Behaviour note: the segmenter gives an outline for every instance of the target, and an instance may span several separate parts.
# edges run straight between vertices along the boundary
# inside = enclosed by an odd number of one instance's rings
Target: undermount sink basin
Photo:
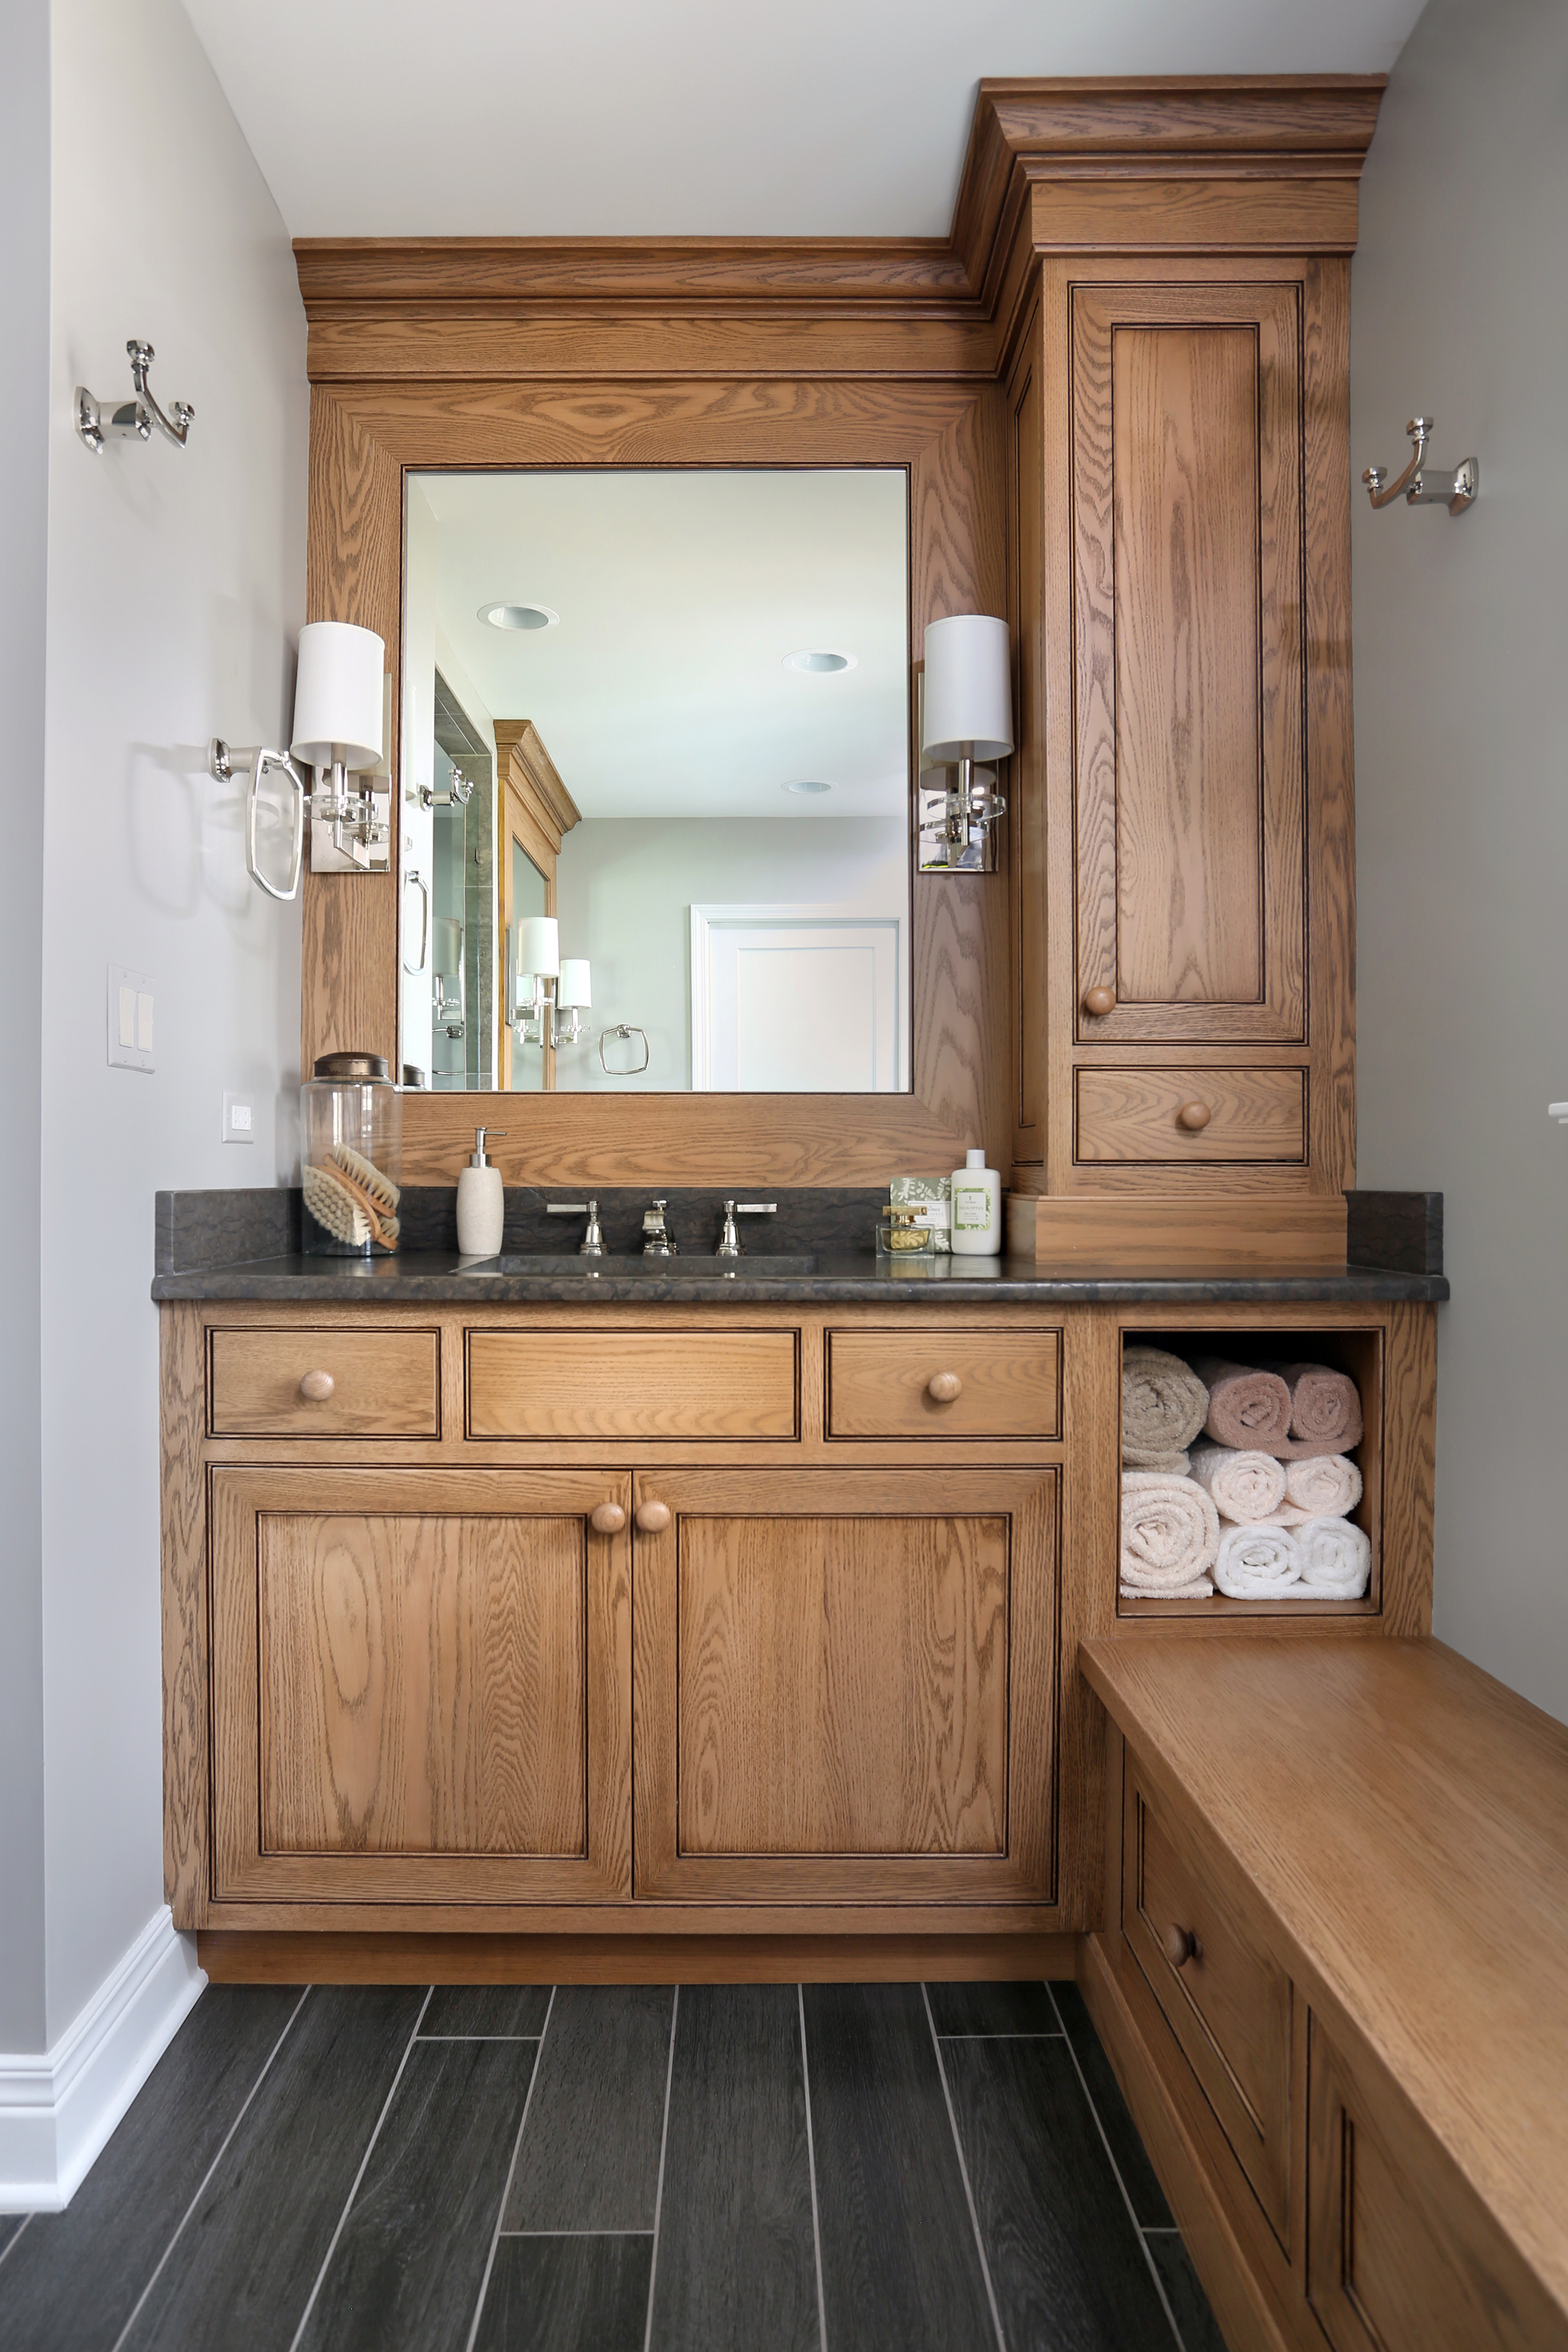
[[[700,1278],[747,1276],[804,1276],[816,1272],[816,1256],[805,1254],[786,1255],[746,1254],[738,1258],[684,1253],[671,1257],[608,1253],[600,1256],[562,1254],[503,1255],[465,1266],[464,1273],[483,1277],[577,1275],[585,1277],[605,1274]]]

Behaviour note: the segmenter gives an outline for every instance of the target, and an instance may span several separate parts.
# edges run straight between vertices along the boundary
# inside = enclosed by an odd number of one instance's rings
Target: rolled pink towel
[[[1124,1472],[1121,1482],[1120,1581],[1122,1591],[1133,1597],[1194,1598],[1213,1591],[1209,1577],[1218,1547],[1220,1522],[1213,1499],[1202,1486],[1186,1477],[1151,1472]]]
[[[1305,1362],[1275,1362],[1267,1367],[1283,1381],[1290,1394],[1289,1434],[1292,1444],[1289,1458],[1307,1458],[1312,1455],[1345,1454],[1360,1443],[1364,1431],[1359,1390],[1347,1374],[1330,1367]]]
[[[1275,1372],[1243,1366],[1216,1357],[1201,1356],[1193,1360],[1193,1369],[1210,1393],[1205,1432],[1216,1444],[1240,1451],[1258,1451],[1284,1460],[1291,1457],[1290,1432],[1291,1393],[1285,1381]]]
[[[1284,1503],[1287,1492],[1286,1468],[1277,1458],[1258,1450],[1237,1450],[1212,1444],[1192,1448],[1187,1474],[1210,1494],[1221,1517],[1236,1522],[1255,1523],[1271,1518]]]
[[[1363,1477],[1357,1465],[1338,1454],[1311,1456],[1289,1463],[1286,1469],[1285,1493],[1288,1503],[1298,1507],[1303,1517],[1346,1517],[1360,1501],[1363,1491]]]

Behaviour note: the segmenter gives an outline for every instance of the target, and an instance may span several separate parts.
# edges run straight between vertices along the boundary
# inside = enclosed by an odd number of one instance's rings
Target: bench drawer
[[[1060,1332],[1054,1328],[963,1329],[936,1321],[883,1329],[842,1329],[828,1332],[827,1432],[834,1438],[1052,1440],[1060,1436]]]
[[[322,1436],[437,1437],[439,1433],[439,1336],[435,1329],[370,1330],[294,1327],[215,1328],[210,1333],[210,1427],[213,1436]]]
[[[795,1330],[613,1330],[557,1328],[528,1330],[473,1329],[468,1333],[468,1435],[473,1439],[597,1440],[682,1439],[726,1440],[793,1439],[798,1435],[798,1334]]]

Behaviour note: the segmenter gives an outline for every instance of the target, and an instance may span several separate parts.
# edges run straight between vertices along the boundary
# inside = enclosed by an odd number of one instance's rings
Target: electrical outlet
[[[154,1067],[154,983],[152,977],[112,965],[108,968],[107,1007],[108,1065],[151,1073]]]
[[[221,1141],[227,1143],[250,1145],[254,1139],[253,1108],[250,1100],[237,1093],[226,1091],[222,1098]]]

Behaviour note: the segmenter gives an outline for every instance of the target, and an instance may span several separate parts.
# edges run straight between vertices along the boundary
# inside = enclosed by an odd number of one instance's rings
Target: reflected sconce
[[[466,987],[464,965],[464,924],[458,918],[436,916],[430,921],[434,964],[432,1016],[435,1026],[451,1039],[460,1039],[466,1036]]]
[[[560,958],[558,920],[552,917],[527,917],[519,921],[515,968],[517,996],[510,1017],[519,1046],[532,1045],[558,1049],[580,1042],[588,1033],[579,1015],[592,1004],[590,966],[588,959]]]
[[[384,776],[384,645],[376,633],[343,623],[314,623],[300,629],[292,744],[287,752],[268,746],[237,748],[216,736],[208,742],[208,769],[215,780],[225,783],[248,774],[244,834],[247,872],[262,890],[278,900],[292,900],[298,893],[302,865],[305,819],[310,817],[312,871],[385,872],[390,866],[390,782]],[[264,872],[258,858],[258,794],[268,772],[283,776],[290,793],[290,855],[287,886],[280,887]],[[305,781],[304,768],[314,770],[313,787]]]
[[[923,872],[991,872],[997,863],[996,828],[1007,803],[996,792],[995,763],[1014,751],[1007,622],[981,614],[959,614],[929,624],[925,632],[921,769],[946,768],[950,773],[941,787],[921,782],[919,789],[919,869]]]

